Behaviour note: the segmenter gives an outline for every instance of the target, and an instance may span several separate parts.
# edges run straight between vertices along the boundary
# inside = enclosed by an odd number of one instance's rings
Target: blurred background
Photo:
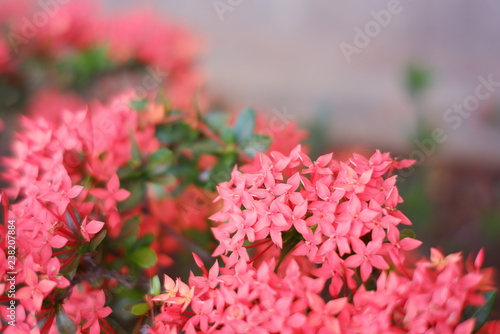
[[[311,130],[310,147],[315,155],[333,150],[339,154],[362,150],[368,154],[374,149],[390,151],[397,155],[418,160],[418,166],[409,171],[400,184],[405,201],[404,208],[414,223],[417,236],[425,241],[426,246],[440,246],[447,252],[459,251],[476,252],[483,246],[487,248],[487,264],[499,266],[500,238],[500,69],[498,63],[500,48],[498,15],[500,4],[494,0],[474,2],[464,0],[433,2],[400,1],[340,2],[295,0],[209,1],[189,0],[181,1],[149,0],[142,3],[190,27],[204,40],[204,50],[199,61],[208,81],[207,88],[212,96],[219,96],[230,106],[252,106],[271,113],[286,110],[287,115]],[[131,0],[106,0],[106,11],[113,12],[135,3]]]
[[[417,159],[417,166],[402,173],[400,184],[401,194],[405,201],[401,209],[413,222],[417,237],[425,242],[423,249],[439,246],[447,253],[463,250],[465,254],[476,253],[482,247],[487,248],[486,265],[500,268],[500,162],[500,39],[499,2],[490,0],[480,2],[463,0],[432,2],[381,0],[367,2],[286,0],[142,0],[140,6],[171,19],[185,26],[201,39],[202,51],[196,61],[205,79],[209,107],[229,106],[233,108],[253,107],[263,112],[297,122],[311,131],[309,142],[311,153],[316,156],[333,150],[339,158],[355,151],[370,154],[375,149],[392,152],[396,157]],[[132,0],[103,0],[106,15],[115,15],[140,3]],[[1,135],[3,154],[7,154],[7,141],[11,129],[9,125]],[[2,113],[5,124],[14,124],[8,113]]]

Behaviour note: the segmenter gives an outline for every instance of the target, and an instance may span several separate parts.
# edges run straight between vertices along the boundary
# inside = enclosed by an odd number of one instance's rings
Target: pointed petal
[[[108,191],[113,193],[117,191],[119,188],[120,182],[119,184],[119,179],[116,173],[110,178],[110,179],[107,184],[107,187]]]
[[[115,200],[118,201],[122,201],[126,199],[130,196],[130,192],[128,190],[124,189],[119,189],[114,195]]]
[[[400,245],[402,249],[407,250],[412,250],[418,248],[422,243],[422,241],[411,238],[408,237],[401,240],[400,241]]]
[[[69,190],[67,194],[68,198],[74,198],[78,196],[84,188],[84,187],[79,185],[75,185]]]
[[[360,266],[364,261],[363,257],[359,255],[355,254],[356,255],[352,255],[345,260],[345,266],[346,266],[350,268],[355,268]]]
[[[101,230],[104,225],[104,223],[100,221],[92,220],[86,225],[85,229],[88,233],[92,234],[96,234],[97,233]]]
[[[389,269],[389,266],[382,256],[378,255],[372,255],[370,258],[370,263],[375,267],[379,269],[384,270]]]

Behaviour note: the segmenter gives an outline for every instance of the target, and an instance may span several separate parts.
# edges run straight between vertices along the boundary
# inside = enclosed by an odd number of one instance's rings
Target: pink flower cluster
[[[6,333],[56,333],[55,318],[61,303],[67,309],[68,315],[77,320],[75,324],[89,328],[88,333],[100,333],[98,319],[107,316],[100,309],[104,304],[104,295],[102,290],[86,289],[79,299],[75,287],[76,282],[72,283],[65,277],[74,275],[82,254],[96,234],[102,230],[104,223],[93,219],[94,203],[84,201],[86,196],[82,186],[73,185],[68,174],[62,166],[54,163],[51,169],[46,171],[41,179],[28,187],[24,199],[13,205],[8,217],[15,222],[16,255],[7,261],[7,255],[4,251],[7,247],[7,239],[3,238],[0,253],[0,264],[1,290],[11,289],[12,281],[7,280],[15,273],[15,280],[18,290],[14,288],[13,297],[19,301],[16,310],[16,326],[7,325],[4,329]],[[6,322],[10,321],[7,316],[8,312],[7,306],[2,306],[2,313]],[[1,235],[7,235],[7,226],[0,225]],[[61,291],[67,291],[68,299],[61,299]],[[0,300],[5,301],[14,300],[3,295]],[[102,297],[93,297],[94,292]],[[84,307],[85,303],[93,306]],[[43,325],[39,326],[40,321]]]
[[[294,258],[288,262],[285,270],[278,274],[273,271],[276,266],[274,260],[264,261],[256,268],[241,258],[235,265],[219,268],[217,261],[208,272],[201,261],[197,260],[203,272],[202,276],[191,275],[188,285],[179,280],[175,282],[165,275],[165,293],[157,296],[152,300],[161,302],[161,313],[155,317],[154,329],[150,333],[176,333],[180,330],[186,333],[389,333],[449,333],[458,334],[473,333],[475,319],[460,321],[465,305],[481,305],[484,301],[480,292],[490,288],[488,278],[479,271],[482,254],[478,256],[475,267],[469,272],[464,269],[460,254],[453,254],[445,258],[433,248],[431,261],[424,260],[417,263],[412,277],[402,276],[395,272],[382,272],[377,280],[375,290],[367,290],[362,284],[348,296],[339,297],[325,296],[324,288],[329,279],[312,277],[302,270]]]
[[[410,166],[412,161],[398,161],[378,151],[368,159],[358,155],[346,162],[334,161],[330,153],[313,161],[298,146],[287,156],[277,152],[258,155],[253,164],[244,166],[241,171],[235,168],[229,181],[218,185],[219,198],[223,207],[211,218],[221,224],[213,228],[214,235],[220,243],[213,256],[221,256],[226,267],[220,268],[217,261],[208,271],[195,255],[196,262],[203,272],[202,276],[191,275],[188,285],[165,276],[165,293],[152,299],[162,303],[161,313],[155,318],[153,333],[174,333],[181,329],[187,333],[467,333],[473,333],[475,319],[462,319],[465,307],[484,305],[482,293],[492,289],[489,274],[481,270],[483,251],[479,254],[474,264],[466,267],[460,254],[453,254],[445,257],[436,249],[431,249],[431,259],[409,265],[405,263],[405,251],[416,249],[422,243],[414,238],[400,237],[399,224],[410,225],[409,221],[396,207],[402,200],[395,185],[396,176],[391,176],[394,170]]]
[[[55,326],[54,318],[61,303],[69,318],[82,327],[82,332],[97,333],[100,325],[107,329],[107,322],[103,320],[109,312],[100,310],[103,306],[102,297],[90,298],[93,292],[101,294],[103,290],[80,284],[78,280],[72,283],[67,277],[73,277],[80,263],[84,260],[82,254],[92,251],[89,247],[98,233],[104,229],[111,238],[119,236],[126,220],[137,215],[141,216],[140,234],[154,233],[157,237],[152,246],[158,255],[160,265],[167,265],[173,262],[166,253],[172,253],[176,246],[172,241],[173,237],[159,233],[161,224],[171,224],[171,228],[181,231],[182,214],[174,211],[168,213],[173,217],[166,221],[162,220],[162,203],[150,188],[135,207],[119,211],[118,204],[129,198],[132,194],[120,186],[119,174],[122,168],[134,163],[145,163],[161,145],[155,135],[155,125],[169,121],[162,106],[149,101],[140,113],[130,107],[130,102],[136,97],[126,94],[112,100],[108,105],[95,103],[83,110],[63,112],[59,120],[21,118],[22,128],[13,146],[13,156],[3,159],[6,170],[3,176],[11,185],[6,191],[10,197],[19,199],[11,208],[10,217],[16,221],[17,240],[16,263],[19,309],[20,323],[29,330],[34,331],[39,329],[45,334]],[[7,241],[3,238],[0,253],[0,283],[3,288],[7,283],[7,255],[4,251]],[[207,229],[208,206],[207,210],[201,211],[193,225],[198,225],[200,229]],[[81,303],[91,304],[96,300],[95,316],[88,313],[79,313]],[[185,197],[167,199],[177,206],[190,200],[191,189]],[[2,235],[6,235],[6,226],[0,225]],[[46,325],[39,327],[39,319],[44,319]],[[80,297],[76,298],[78,289],[82,289]],[[61,296],[61,290],[67,290],[66,296]],[[150,215],[142,211],[151,209]],[[1,301],[8,300],[4,294]],[[84,303],[80,298],[87,298]]]
[[[172,23],[144,8],[131,10],[120,15],[104,15],[99,5],[100,1],[75,0],[71,1],[55,1],[42,5],[37,0],[10,0],[2,2],[2,12],[0,16],[0,26],[5,33],[0,36],[0,72],[13,77],[13,83],[23,79],[24,61],[46,63],[42,70],[50,69],[52,73],[44,80],[43,87],[36,87],[38,96],[42,91],[52,97],[54,103],[59,104],[68,98],[58,93],[67,78],[57,78],[61,75],[51,66],[95,49],[104,49],[107,65],[111,69],[129,66],[133,64],[145,72],[138,77],[134,77],[134,70],[129,71],[132,82],[137,81],[136,87],[125,86],[123,81],[113,78],[94,83],[93,87],[87,87],[96,95],[105,100],[111,96],[130,88],[140,90],[142,95],[149,92],[154,93],[161,90],[175,108],[191,111],[193,107],[193,98],[204,81],[202,73],[195,65],[196,59],[202,47],[201,42],[187,29],[179,24]],[[52,113],[52,117],[57,117],[58,110]],[[30,103],[37,106],[37,99]],[[202,97],[198,102],[204,102]]]
[[[129,197],[125,190],[119,191],[116,173],[120,167],[125,165],[132,157],[132,146],[136,144],[143,154],[151,153],[160,146],[154,135],[154,125],[147,121],[148,112],[144,113],[145,118],[139,121],[138,113],[129,106],[130,96],[121,96],[106,106],[95,104],[89,109],[76,112],[64,111],[61,123],[51,123],[42,118],[34,120],[27,118],[22,119],[23,128],[13,146],[14,156],[4,159],[5,165],[9,167],[3,177],[12,183],[8,195],[15,198],[20,194],[32,194],[36,192],[38,197],[51,201],[57,205],[57,214],[63,214],[70,199],[79,194],[83,188],[80,184],[73,189],[65,190],[71,183],[78,184],[84,183],[95,184],[91,191],[94,196],[103,202],[97,203],[103,208],[110,233],[115,235],[119,232],[120,224],[116,203]],[[106,186],[98,185],[107,182]]]
[[[406,238],[399,240],[399,231],[397,227],[400,223],[410,225],[410,221],[395,207],[402,201],[395,185],[396,176],[382,177],[395,169],[411,165],[411,161],[395,161],[387,154],[376,153],[369,159],[356,155],[347,163],[332,161],[332,154],[321,156],[313,163],[298,145],[288,156],[273,152],[270,157],[261,153],[252,165],[245,168],[246,174],[234,169],[231,180],[217,186],[223,205],[221,211],[211,217],[214,221],[225,222],[214,229],[214,235],[221,242],[214,255],[230,253],[239,254],[246,241],[253,243],[269,238],[277,247],[283,248],[283,233],[291,231],[302,240],[294,251],[294,255],[305,255],[313,263],[321,265],[319,272],[328,272],[338,267],[339,262],[344,263],[346,268],[360,268],[363,282],[369,278],[373,268],[384,269],[390,268],[382,255],[389,253],[395,264],[400,265],[402,261],[401,249],[410,250],[419,246],[420,242],[414,239]],[[360,239],[366,236],[371,239],[367,244]],[[339,280],[334,289],[338,293],[340,285]],[[383,244],[386,237],[391,242]],[[344,262],[340,258],[349,255]]]
[[[2,239],[0,276],[2,286],[6,286],[7,271],[17,272],[16,283],[19,288],[15,296],[20,302],[17,313],[19,327],[32,332],[40,330],[45,334],[50,330],[56,334],[54,317],[61,303],[69,317],[86,333],[99,333],[100,326],[108,327],[103,319],[112,311],[104,305],[105,300],[103,290],[79,285],[77,280],[72,285],[66,277],[73,277],[94,236],[104,228],[113,236],[119,233],[123,222],[116,205],[130,196],[130,192],[121,188],[116,172],[131,159],[131,148],[134,142],[146,155],[158,146],[154,136],[154,127],[143,118],[140,122],[137,112],[128,107],[130,99],[125,96],[115,99],[108,107],[96,104],[90,109],[73,112],[67,111],[62,115],[60,124],[54,124],[41,118],[34,120],[22,118],[23,130],[14,144],[14,156],[3,160],[8,169],[4,177],[11,181],[11,188],[7,189],[11,198],[20,196],[21,200],[12,205],[10,217],[16,223],[16,267],[8,269],[5,252],[7,240]],[[16,327],[6,326],[7,333],[15,333]],[[6,226],[0,225],[3,235],[7,235]],[[66,291],[67,299],[61,297],[61,291]],[[42,318],[45,322],[43,326],[36,325]],[[2,299],[7,300],[5,294]]]

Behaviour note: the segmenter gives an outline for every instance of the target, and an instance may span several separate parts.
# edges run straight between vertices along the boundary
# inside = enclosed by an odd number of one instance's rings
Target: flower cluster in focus
[[[179,297],[170,278],[165,276],[165,293],[154,298],[162,303],[162,313],[156,317],[153,333],[170,333],[181,329],[187,333],[455,333],[471,333],[484,325],[475,318],[465,316],[469,308],[481,309],[492,302],[493,288],[490,272],[481,269],[484,253],[480,251],[474,263],[465,264],[461,254],[445,255],[432,248],[430,261],[425,259],[413,264],[405,262],[405,254],[419,246],[421,241],[402,235],[397,225],[409,225],[410,221],[396,207],[402,200],[398,193],[394,171],[411,165],[412,161],[399,161],[377,151],[370,159],[357,155],[345,162],[337,161],[329,154],[312,161],[298,146],[288,156],[274,151],[269,155],[259,154],[253,163],[234,170],[230,180],[219,185],[218,190],[222,208],[210,218],[220,223],[212,230],[219,243],[213,255],[220,256],[226,266],[220,268],[217,261],[208,271],[201,260],[195,257],[203,273],[200,277],[192,274],[183,291],[189,291],[189,299]]]

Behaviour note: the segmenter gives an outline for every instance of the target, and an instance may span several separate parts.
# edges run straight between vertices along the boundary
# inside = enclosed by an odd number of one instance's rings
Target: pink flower
[[[372,267],[382,270],[389,269],[389,266],[382,256],[377,253],[381,248],[381,243],[379,242],[371,241],[366,245],[360,240],[352,237],[351,242],[353,249],[356,254],[349,256],[345,261],[345,266],[352,268],[360,267],[362,280],[365,281],[367,280],[372,272]]]
[[[308,228],[303,235],[305,240],[298,245],[295,249],[293,253],[295,255],[304,255],[308,257],[311,262],[316,262],[316,257],[325,254],[318,254],[318,246],[323,242],[320,232],[313,232]]]
[[[165,275],[164,285],[166,292],[165,294],[161,294],[153,298],[154,301],[161,301],[168,305],[172,304],[181,306],[181,312],[185,310],[189,305],[194,295],[194,287],[190,287],[179,279],[179,278],[174,282],[169,276]]]
[[[340,163],[340,170],[337,178],[335,184],[336,187],[342,188],[348,191],[354,191],[355,194],[360,193],[364,191],[366,184],[371,180],[373,170],[371,169],[364,171],[360,176],[350,167],[343,163]]]
[[[52,176],[48,182],[41,181],[35,184],[39,190],[38,198],[44,201],[53,203],[56,205],[58,214],[62,215],[65,212],[70,200],[78,196],[83,191],[83,186],[77,185],[71,187],[71,181],[66,171],[63,167],[59,166],[52,175]]]
[[[109,180],[106,185],[106,189],[93,189],[89,192],[100,200],[104,200],[104,207],[105,211],[109,211],[116,206],[116,202],[122,201],[126,199],[130,196],[130,192],[124,189],[119,189],[120,183],[117,174],[113,174],[113,176]]]
[[[49,260],[46,266],[46,278],[56,283],[56,287],[60,289],[67,288],[70,284],[69,280],[63,276],[59,273],[60,269],[60,263],[58,259],[54,257]]]
[[[385,243],[383,248],[386,248],[391,259],[397,266],[403,264],[404,256],[401,252],[401,250],[409,251],[418,248],[422,243],[421,241],[411,238],[404,238],[400,240],[400,233],[398,229],[394,228],[389,230],[387,237],[390,243]]]
[[[81,226],[80,230],[82,235],[87,242],[91,241],[90,240],[90,235],[93,235],[99,232],[103,228],[104,224],[103,222],[92,220],[88,223],[87,222],[87,217],[85,217],[81,224]]]
[[[25,267],[25,281],[27,286],[20,289],[16,294],[26,309],[32,311],[40,311],[42,306],[43,299],[56,287],[57,283],[51,280],[45,279],[39,280],[35,272]]]

